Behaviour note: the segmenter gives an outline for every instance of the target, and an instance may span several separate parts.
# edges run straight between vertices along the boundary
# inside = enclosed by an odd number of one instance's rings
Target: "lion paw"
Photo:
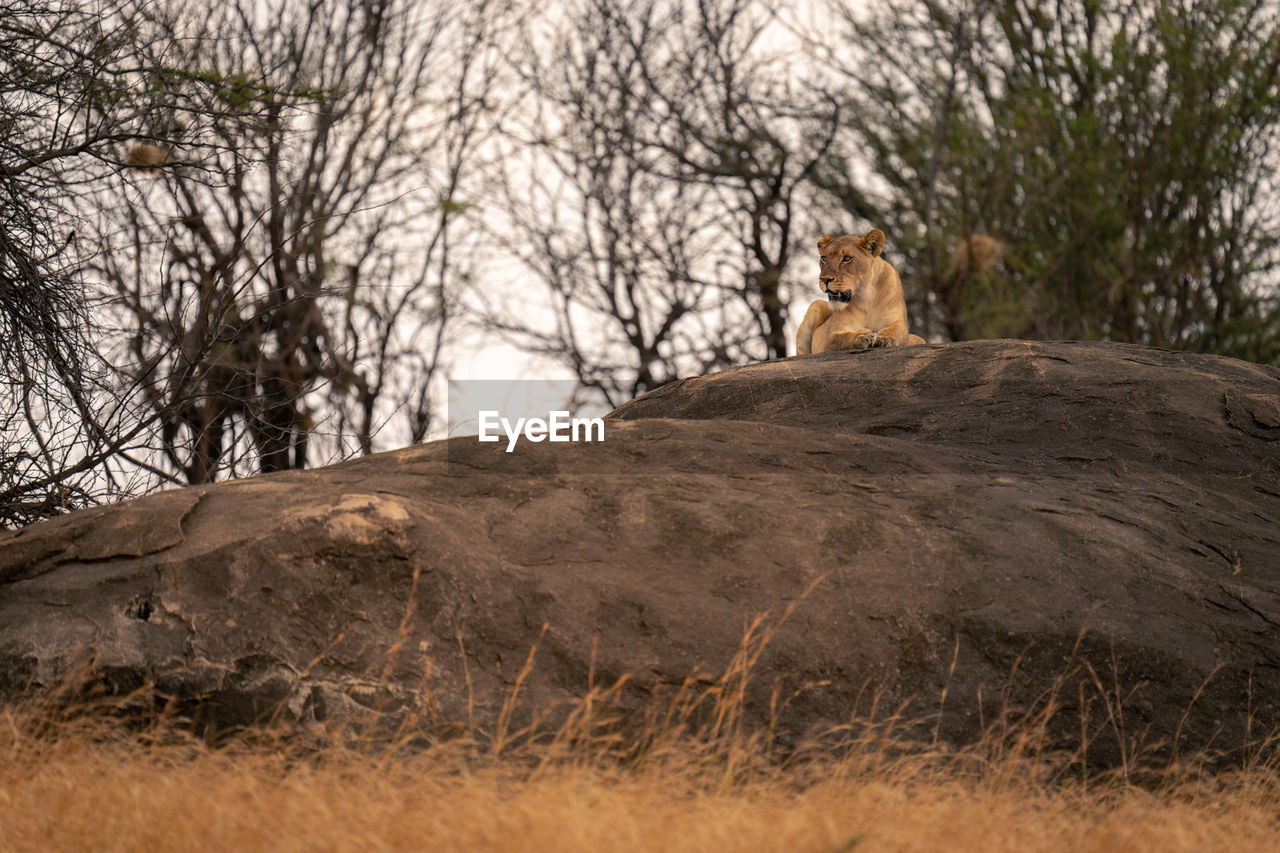
[[[845,350],[863,350],[876,345],[876,334],[868,328],[855,331],[843,331],[832,334],[828,342],[828,351]]]

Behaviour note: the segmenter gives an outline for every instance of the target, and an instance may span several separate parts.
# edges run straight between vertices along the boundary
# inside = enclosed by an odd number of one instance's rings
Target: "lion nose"
[[[834,277],[820,277],[820,283],[824,288],[830,285],[834,281]]]

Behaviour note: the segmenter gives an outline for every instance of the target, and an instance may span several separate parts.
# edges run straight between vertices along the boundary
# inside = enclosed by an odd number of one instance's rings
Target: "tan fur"
[[[885,242],[885,234],[877,228],[864,236],[846,235],[834,238],[824,234],[817,242],[820,264],[819,288],[828,298],[811,304],[797,331],[796,350],[798,355],[843,350],[860,350],[875,347],[923,344],[925,340],[908,332],[906,305],[902,287],[897,271],[880,256]],[[848,302],[830,298],[827,294],[847,294]]]
[[[994,268],[1002,258],[1006,248],[1005,243],[986,235],[974,234],[956,244],[948,271],[949,277],[967,276],[988,271]]]
[[[124,164],[140,168],[153,168],[169,164],[173,162],[169,151],[161,147],[150,144],[136,144],[125,153]]]

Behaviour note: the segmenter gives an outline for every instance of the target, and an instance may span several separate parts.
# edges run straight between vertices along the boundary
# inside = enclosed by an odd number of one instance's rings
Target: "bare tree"
[[[198,483],[238,474],[294,468],[423,438],[432,424],[431,381],[440,366],[461,258],[454,252],[470,163],[487,125],[482,107],[494,75],[480,41],[495,12],[487,5],[417,4],[406,0],[244,0],[174,23],[169,70],[150,73],[152,82],[220,103],[196,143],[128,149],[134,168],[121,173],[99,226],[99,271],[124,332],[115,363],[160,425],[149,467],[179,482]],[[151,134],[162,139],[169,124]]]
[[[673,180],[653,169],[660,152],[648,141],[644,56],[664,24],[658,7],[634,8],[628,17],[618,16],[607,6],[582,7],[548,46],[531,37],[515,71],[526,86],[526,98],[506,124],[508,145],[502,165],[501,229],[516,236],[505,244],[518,255],[525,270],[546,287],[550,323],[524,312],[511,312],[501,298],[486,313],[486,323],[525,349],[560,362],[575,372],[581,384],[615,405],[670,379],[738,362],[755,342],[749,313],[724,298],[722,270],[737,260],[726,250],[715,188],[695,182]]]
[[[651,44],[633,43],[643,59],[641,102],[646,105],[645,141],[664,156],[655,162],[654,171],[677,182],[710,185],[718,195],[722,212],[721,228],[741,246],[741,279],[727,288],[749,305],[767,358],[784,357],[788,353],[787,306],[791,300],[783,278],[795,256],[810,257],[810,240],[796,240],[802,234],[813,237],[818,226],[805,212],[815,200],[818,171],[833,151],[841,121],[839,101],[811,85],[803,52],[772,45],[786,43],[774,7],[760,0],[701,0],[695,3],[677,2],[660,6],[670,24]],[[618,3],[611,14],[621,15],[627,7]]]
[[[737,363],[787,354],[787,273],[795,257],[807,259],[817,226],[807,214],[817,189],[817,172],[831,152],[840,121],[836,102],[804,87],[772,8],[753,0],[586,0],[557,10],[553,24],[537,19],[515,66],[529,93],[520,121],[506,125],[510,145],[501,206],[518,237],[516,254],[550,294],[549,317],[490,310],[486,323],[520,345],[558,360],[614,404],[671,379]],[[540,22],[555,34],[541,35]]]
[[[104,470],[104,463],[135,438],[140,426],[125,417],[98,354],[80,275],[84,260],[77,201],[80,191],[117,166],[113,153],[123,139],[145,140],[145,127],[165,106],[165,93],[132,89],[127,69],[138,67],[150,11],[147,0],[120,0],[90,7],[58,0],[21,0],[8,4],[0,21],[0,524],[19,524],[129,488]]]

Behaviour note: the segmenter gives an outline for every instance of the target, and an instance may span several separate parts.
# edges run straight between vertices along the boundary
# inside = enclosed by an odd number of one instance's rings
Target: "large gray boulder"
[[[1113,344],[993,341],[802,357],[758,364],[664,386],[614,411],[603,443],[493,445],[461,437],[314,470],[166,492],[114,506],[82,511],[0,536],[0,696],[47,689],[77,672],[111,693],[148,686],[203,724],[421,715],[435,724],[492,726],[536,644],[532,669],[520,682],[518,723],[534,710],[555,714],[589,689],[628,675],[623,708],[662,700],[692,676],[703,684],[730,665],[754,616],[767,612],[772,629],[747,686],[746,721],[790,737],[900,710],[926,736],[965,744],[1005,717],[1026,719],[1052,705],[1051,732],[1070,750],[1085,730],[1092,762],[1112,763],[1149,747],[1241,749],[1280,726],[1280,370],[1232,360]]]

